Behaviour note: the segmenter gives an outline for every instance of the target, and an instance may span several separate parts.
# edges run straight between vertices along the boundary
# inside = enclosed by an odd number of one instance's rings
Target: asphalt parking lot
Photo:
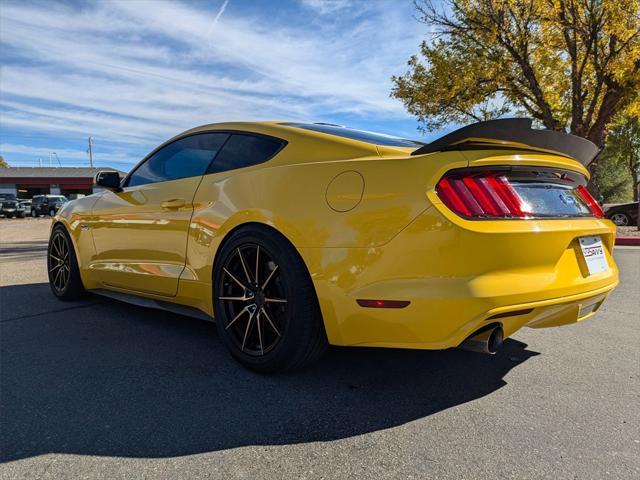
[[[615,255],[621,269],[621,284],[594,318],[577,325],[553,329],[520,331],[495,357],[460,351],[425,352],[372,349],[332,349],[322,363],[308,371],[266,377],[242,370],[224,351],[211,324],[160,311],[149,310],[94,296],[77,303],[60,303],[50,293],[46,281],[45,254],[50,219],[0,220],[0,478],[26,478],[410,478],[640,478],[640,248],[616,248]]]

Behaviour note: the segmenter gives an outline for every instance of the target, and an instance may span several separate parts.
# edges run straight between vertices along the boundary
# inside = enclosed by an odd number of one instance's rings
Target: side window
[[[241,134],[232,134],[207,171],[207,173],[216,173],[257,164],[267,161],[281,149],[284,143],[279,140],[265,137]]]
[[[204,133],[186,137],[171,143],[156,152],[137,168],[128,179],[127,186],[135,186],[203,175],[214,157],[229,135],[222,133]]]

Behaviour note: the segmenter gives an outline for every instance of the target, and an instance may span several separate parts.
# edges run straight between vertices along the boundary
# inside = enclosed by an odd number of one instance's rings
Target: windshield
[[[0,193],[0,200],[15,200],[16,198],[16,196],[12,194],[2,193]]]
[[[287,122],[282,125],[300,128],[304,129],[338,136],[382,146],[394,146],[418,148],[425,144],[417,141],[402,138],[380,133],[365,131],[337,125],[318,123],[305,123]]]
[[[68,200],[66,197],[62,196],[50,196],[49,199],[54,201],[56,202],[60,202],[64,203],[68,201]]]

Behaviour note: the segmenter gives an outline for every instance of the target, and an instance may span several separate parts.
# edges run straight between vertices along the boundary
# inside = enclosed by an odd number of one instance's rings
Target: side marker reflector
[[[357,302],[361,307],[370,308],[404,308],[410,304],[410,301],[398,300],[391,300],[369,299],[358,299]]]

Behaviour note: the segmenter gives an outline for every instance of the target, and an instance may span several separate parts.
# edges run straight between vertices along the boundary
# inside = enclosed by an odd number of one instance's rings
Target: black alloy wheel
[[[618,226],[627,226],[630,222],[629,218],[628,217],[625,213],[620,212],[612,214],[610,218],[613,223]]]
[[[55,296],[62,300],[73,300],[81,297],[85,292],[80,276],[77,260],[69,235],[62,225],[57,225],[53,230],[49,242],[47,260],[49,284],[52,291]]]
[[[223,245],[214,265],[214,307],[219,334],[232,355],[243,365],[255,371],[270,372],[301,368],[313,362],[324,352],[327,341],[317,299],[308,271],[298,253],[285,238],[276,232],[260,226],[250,226],[235,232]]]

